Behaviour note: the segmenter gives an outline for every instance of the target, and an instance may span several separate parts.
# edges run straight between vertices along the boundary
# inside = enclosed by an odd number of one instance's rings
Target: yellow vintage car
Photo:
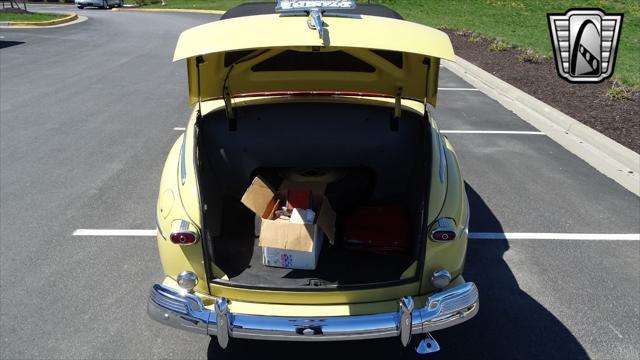
[[[332,341],[398,337],[405,348],[411,344],[420,355],[440,350],[431,332],[456,325],[473,317],[479,310],[479,294],[475,284],[462,278],[467,246],[469,207],[456,154],[447,138],[440,134],[430,109],[436,105],[440,59],[456,60],[448,35],[438,30],[403,20],[396,12],[378,5],[357,5],[351,1],[280,1],[276,4],[245,4],[228,11],[221,20],[188,29],[180,35],[173,61],[186,60],[190,101],[195,108],[184,133],[171,148],[162,173],[156,214],[158,246],[165,279],[152,287],[147,308],[152,319],[179,329],[217,337],[220,348],[226,348],[233,338],[285,341]],[[268,259],[263,224],[275,221],[247,208],[247,191],[259,178],[272,185],[276,195],[278,182],[322,184],[323,199],[331,208],[331,217],[318,228],[313,223],[303,222],[313,242],[310,268],[295,267],[286,253]],[[281,244],[280,251],[295,242],[286,231],[270,239]],[[368,246],[395,236],[390,248]],[[361,243],[353,242],[352,232],[364,234]],[[361,211],[360,222],[353,220],[354,209],[370,209]],[[287,209],[276,207],[282,219]],[[267,261],[284,261],[274,266]]]

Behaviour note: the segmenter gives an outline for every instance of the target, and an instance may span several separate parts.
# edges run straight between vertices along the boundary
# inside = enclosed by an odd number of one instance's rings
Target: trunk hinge
[[[402,88],[398,88],[396,92],[395,99],[394,112],[391,121],[390,126],[390,130],[393,131],[398,131],[399,127],[399,120],[401,116],[401,102]]]
[[[424,57],[423,61],[423,65],[425,65],[425,90],[424,105],[425,115],[427,112],[427,102],[429,91],[429,81],[428,83],[429,77],[429,73],[431,65],[431,58]]]
[[[198,106],[198,110],[197,117],[199,120],[202,114],[201,107],[201,86],[200,65],[205,62],[202,56],[197,56],[195,59],[196,68],[197,72],[197,88]]]
[[[223,92],[223,98],[224,100],[226,117],[228,121],[229,131],[237,131],[237,124],[232,106],[230,91],[227,80],[225,82]]]

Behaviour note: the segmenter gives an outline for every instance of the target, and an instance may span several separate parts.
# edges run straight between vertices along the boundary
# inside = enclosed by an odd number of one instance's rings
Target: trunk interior
[[[205,208],[203,230],[206,251],[209,258],[229,278],[214,280],[241,286],[276,288],[324,287],[367,285],[393,282],[414,278],[422,249],[423,208],[426,201],[427,177],[429,128],[421,115],[404,110],[397,130],[391,130],[393,107],[343,103],[282,102],[283,103],[242,106],[235,109],[237,129],[231,132],[224,111],[208,113],[198,124],[199,187]],[[335,242],[332,246],[325,237],[315,270],[288,269],[266,266],[262,264],[262,250],[255,235],[255,214],[239,201],[254,177],[259,175],[275,188],[284,181],[320,181],[326,183],[325,194],[336,214]],[[408,218],[410,239],[409,251],[403,255],[365,251],[346,246],[343,240],[345,219],[358,208],[390,205],[403,209]]]

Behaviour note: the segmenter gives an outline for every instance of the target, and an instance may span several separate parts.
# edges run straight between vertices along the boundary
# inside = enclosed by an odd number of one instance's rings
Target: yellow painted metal
[[[211,295],[224,297],[237,300],[270,304],[349,304],[375,302],[390,300],[396,300],[403,296],[415,296],[419,295],[420,283],[416,281],[412,283],[374,289],[352,290],[297,291],[252,289],[227,286],[216,284],[210,284]]]
[[[455,152],[446,137],[442,137],[444,141],[446,162],[445,187],[441,184],[438,178],[439,164],[440,159],[433,164],[434,168],[432,174],[432,189],[437,191],[430,196],[445,197],[441,201],[430,199],[432,214],[438,214],[433,218],[433,222],[440,218],[452,218],[456,223],[456,232],[461,235],[451,242],[436,242],[427,238],[425,265],[422,274],[421,294],[434,290],[430,281],[431,275],[436,270],[445,269],[449,271],[452,277],[460,275],[463,270],[468,238],[468,232],[462,232],[463,227],[467,225],[466,221],[469,214],[469,208],[463,180]],[[436,146],[440,145],[436,143],[433,149],[434,153],[438,152]],[[439,204],[443,204],[440,210]],[[442,190],[447,191],[444,195]]]
[[[327,46],[386,50],[430,56],[455,61],[455,56],[448,36],[442,31],[412,22],[381,17],[363,15],[356,18],[344,17],[324,17],[324,21],[327,25],[329,40],[319,38],[317,31],[309,28],[306,17],[282,16],[275,14],[267,14],[229,19],[196,26],[183,32],[180,36],[174,55],[173,61],[205,54],[239,50],[284,47]]]
[[[174,61],[187,59],[190,101],[196,103],[199,93],[201,100],[222,97],[226,78],[231,94],[282,91],[344,91],[378,93],[394,96],[400,88],[402,97],[421,101],[425,99],[435,107],[436,102],[440,59],[456,61],[450,40],[444,32],[408,21],[371,16],[361,16],[356,18],[338,17],[325,17],[324,21],[328,24],[326,39],[319,39],[317,31],[308,28],[306,17],[286,17],[271,14],[230,19],[202,25],[184,31],[181,35],[174,54]],[[376,67],[374,72],[320,71],[275,71],[255,72],[251,70],[252,66],[285,50],[308,51],[343,51]],[[252,55],[250,59],[236,65],[230,73],[224,63],[224,53],[241,50],[266,50]],[[403,56],[403,68],[399,68],[369,50],[380,50],[400,52]],[[196,56],[203,56],[204,63],[200,65],[200,93],[198,89]]]
[[[373,313],[389,307],[402,296],[420,296],[433,291],[429,278],[433,271],[445,268],[455,277],[462,272],[468,237],[463,232],[463,236],[449,243],[437,243],[426,239],[426,265],[417,271],[422,272],[422,281],[378,289],[330,291],[284,291],[249,289],[210,283],[208,288],[205,281],[200,282],[196,288],[197,293],[208,294],[210,288],[212,296],[223,296],[234,301],[244,313],[259,314],[263,313],[274,314],[283,313],[292,309],[287,304],[296,305],[301,314],[340,314]],[[196,111],[194,111],[183,136],[179,138],[171,149],[162,174],[157,212],[158,225],[168,238],[172,220],[181,219],[189,220],[201,230],[200,205],[196,172],[194,167]],[[442,216],[454,218],[460,231],[469,212],[463,182],[455,153],[449,142],[445,140],[446,171],[444,183],[440,183],[438,176],[440,160],[438,132],[433,131],[432,146],[432,175],[429,208],[429,223]],[[194,271],[201,280],[206,279],[204,268],[202,248],[199,244],[188,246],[175,245],[158,234],[158,245],[165,274],[170,282],[183,270]],[[321,102],[331,101],[381,105],[393,108],[393,99],[353,97],[305,97],[304,102]],[[235,99],[234,106],[282,101],[303,101],[295,97],[280,96]],[[403,111],[412,111],[422,113],[423,103],[404,99],[402,103]],[[202,108],[204,114],[225,107],[222,99],[203,103]],[[182,184],[181,168],[183,139],[185,151],[185,184]],[[226,280],[225,274],[212,263],[215,278]],[[430,125],[435,131],[438,125],[430,118]],[[273,307],[278,304],[285,307]]]
[[[199,230],[200,226],[199,216],[189,216],[184,209],[190,209],[193,214],[200,213],[193,209],[199,206],[199,200],[194,202],[194,199],[189,197],[182,198],[177,194],[183,194],[180,190],[179,169],[183,139],[185,135],[181,135],[173,146],[165,163],[160,183],[160,192],[156,213],[157,225],[160,231],[157,236],[157,243],[161,261],[165,275],[175,279],[178,274],[183,271],[194,271],[200,280],[195,290],[201,292],[208,292],[204,268],[202,248],[200,243],[184,246],[173,244],[170,240],[171,225],[174,220],[188,220],[196,218],[190,222]],[[176,199],[172,196],[166,196],[167,193],[175,194],[178,198]]]
[[[263,302],[260,298],[256,297],[253,301],[232,300],[229,304],[230,311],[236,314],[242,314],[272,316],[299,316],[308,317],[331,316],[347,316],[362,315],[398,311],[398,298],[386,301],[374,301],[362,303],[356,303],[318,304],[312,305],[308,304],[268,303]],[[205,293],[196,292],[195,295],[201,298],[208,309],[213,310],[213,305],[215,297]],[[168,277],[163,281],[163,285],[176,289],[180,289],[175,280]],[[413,298],[417,308],[424,305],[426,301],[426,296],[418,296]]]
[[[262,303],[258,297],[255,302],[234,300],[229,302],[229,308],[232,313],[237,314],[292,317],[351,316],[372,314],[398,311],[398,299],[378,302],[333,304],[321,305],[293,304],[280,304]],[[205,293],[196,292],[195,295],[202,299],[205,306],[210,310],[214,310],[214,301],[215,297]],[[428,294],[413,297],[416,308],[425,306]],[[180,289],[175,280],[167,277],[163,280],[163,285],[176,289]],[[460,276],[453,280],[447,288],[455,287],[464,283],[464,277]]]

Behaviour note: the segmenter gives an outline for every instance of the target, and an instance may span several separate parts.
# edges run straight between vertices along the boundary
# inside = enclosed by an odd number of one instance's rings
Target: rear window
[[[251,70],[255,72],[274,71],[334,71],[357,72],[375,72],[375,68],[371,65],[345,52],[341,51],[321,52],[317,51],[313,52],[303,52],[291,50],[286,50],[253,66]]]

